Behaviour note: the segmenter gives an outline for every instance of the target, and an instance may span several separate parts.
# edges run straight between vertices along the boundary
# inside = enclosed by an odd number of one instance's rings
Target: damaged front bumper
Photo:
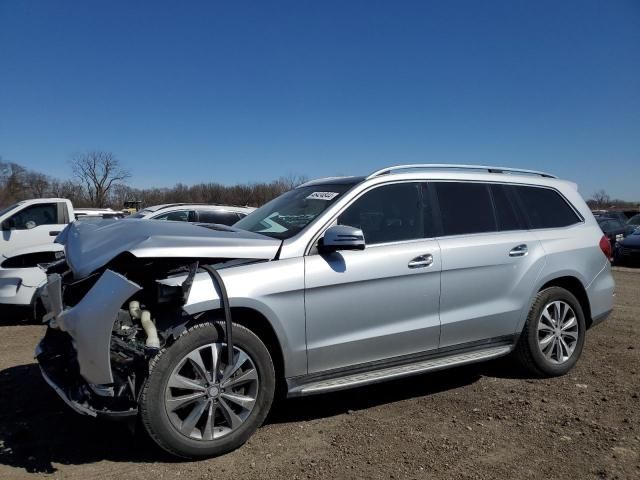
[[[36,350],[36,356],[45,380],[67,404],[79,413],[92,416],[124,417],[136,415],[135,387],[128,376],[115,375],[112,366],[113,356],[117,357],[116,361],[134,363],[143,361],[133,353],[123,354],[114,349],[113,328],[122,304],[140,290],[139,286],[113,271],[106,270],[81,300],[72,308],[64,308],[62,301],[62,284],[60,276],[56,274],[50,276],[48,282],[39,292],[47,313],[43,319],[50,324],[45,335]]]
[[[99,418],[122,419],[137,415],[137,409],[135,405],[110,396],[102,396],[97,394],[80,374],[76,354],[71,337],[67,334],[52,328],[48,328],[45,336],[37,346],[35,354],[40,366],[42,376],[45,381],[69,407],[80,414]]]

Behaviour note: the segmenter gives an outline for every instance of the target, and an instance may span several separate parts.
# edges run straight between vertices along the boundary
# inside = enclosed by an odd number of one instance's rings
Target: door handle
[[[56,236],[61,233],[59,232],[61,231],[49,231],[49,236]]]
[[[509,256],[512,257],[519,257],[526,256],[528,253],[528,248],[526,244],[522,244],[515,247],[509,252]]]
[[[433,257],[430,253],[413,258],[408,264],[408,268],[414,269],[417,268],[422,268],[430,266],[433,262]]]

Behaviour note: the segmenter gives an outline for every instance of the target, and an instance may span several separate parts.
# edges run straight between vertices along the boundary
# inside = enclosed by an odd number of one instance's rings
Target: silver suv
[[[66,258],[49,268],[47,285],[41,291],[48,329],[36,352],[45,379],[70,407],[81,413],[101,417],[140,417],[150,436],[164,449],[181,457],[203,457],[221,454],[242,445],[265,419],[277,391],[292,397],[334,391],[513,354],[533,376],[561,376],[573,367],[583,350],[587,328],[605,319],[612,309],[614,288],[609,262],[611,248],[574,184],[540,172],[491,167],[448,165],[410,165],[385,168],[366,177],[327,178],[306,183],[266,204],[231,227],[143,221],[73,224],[57,240],[65,245]]]

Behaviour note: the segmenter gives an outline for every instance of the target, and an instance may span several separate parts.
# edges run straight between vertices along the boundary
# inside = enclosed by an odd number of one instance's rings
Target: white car
[[[116,211],[110,208],[75,208],[75,216],[76,220],[87,218],[102,218],[106,219],[111,218],[122,218],[126,215],[121,211]]]
[[[201,223],[231,225],[245,217],[255,209],[251,207],[243,207],[223,205],[178,203],[174,204],[166,204],[147,207],[128,218],[149,219]]]
[[[64,258],[64,247],[56,243],[48,243],[11,251],[0,256],[0,304],[19,306],[31,306],[33,314],[38,306],[34,303],[36,290],[46,282],[45,270],[38,265],[47,265]]]

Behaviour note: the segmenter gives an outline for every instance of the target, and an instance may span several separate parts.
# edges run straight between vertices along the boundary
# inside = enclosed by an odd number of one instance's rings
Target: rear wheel
[[[551,287],[539,292],[530,311],[525,325],[515,351],[516,356],[524,367],[531,373],[537,376],[558,376],[567,373],[575,364],[579,358],[583,349],[585,339],[586,325],[583,311],[579,302],[572,293],[560,287]]]
[[[200,324],[189,329],[170,346],[162,350],[151,363],[149,377],[143,389],[140,402],[140,411],[143,424],[150,435],[163,449],[175,455],[188,458],[208,457],[222,454],[241,446],[263,422],[272,403],[275,386],[274,368],[267,349],[257,336],[243,326],[233,324],[234,351],[232,365],[227,364],[227,346],[221,338],[220,327],[213,324]]]

